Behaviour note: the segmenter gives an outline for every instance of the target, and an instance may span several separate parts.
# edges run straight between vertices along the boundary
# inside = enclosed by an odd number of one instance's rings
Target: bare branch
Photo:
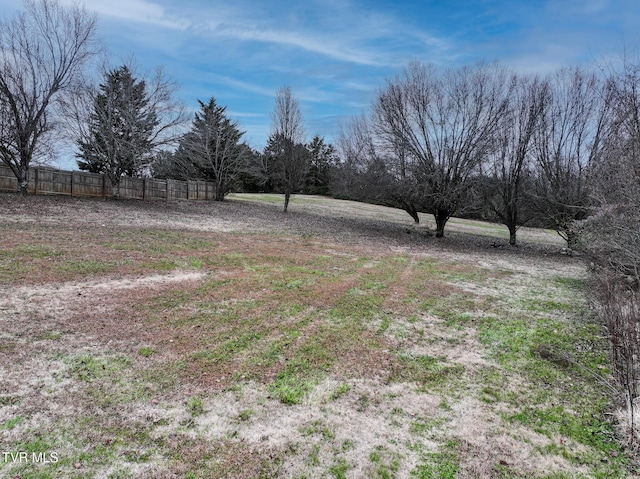
[[[83,66],[94,53],[95,16],[88,14],[84,8],[77,6],[65,8],[56,0],[26,0],[24,11],[0,23],[0,109],[2,113],[0,141],[0,159],[12,169],[18,179],[20,190],[26,194],[29,167],[42,139],[53,127],[49,117],[50,108],[80,81]]]

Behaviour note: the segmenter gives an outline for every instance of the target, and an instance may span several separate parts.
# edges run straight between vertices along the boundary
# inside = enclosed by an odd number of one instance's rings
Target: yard
[[[15,478],[396,478],[634,478],[635,465],[615,439],[606,343],[589,310],[585,292],[586,268],[583,260],[558,254],[563,242],[551,232],[522,229],[520,248],[508,247],[505,227],[453,219],[444,239],[431,238],[402,211],[316,197],[294,197],[287,215],[281,213],[281,196],[233,195],[226,203],[113,201],[0,194],[0,477]]]

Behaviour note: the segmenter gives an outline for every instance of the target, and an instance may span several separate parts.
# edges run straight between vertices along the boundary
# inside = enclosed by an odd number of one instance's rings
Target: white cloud
[[[353,48],[342,38],[336,38],[334,34],[331,38],[315,33],[302,33],[293,31],[281,30],[263,29],[253,26],[213,24],[211,30],[215,35],[249,41],[272,43],[286,45],[298,48],[339,60],[358,64],[374,66],[384,66],[394,62],[391,58],[386,58],[378,53],[364,49]]]
[[[181,13],[191,16],[193,28],[198,34],[243,41],[287,46],[336,60],[357,65],[396,68],[406,64],[408,52],[417,46],[425,46],[435,56],[451,47],[447,41],[423,30],[410,26],[392,14],[371,9],[363,11],[361,5],[354,5],[347,2],[338,2],[339,7],[327,5],[323,2],[315,7],[309,3],[303,7],[294,5],[284,13],[278,7],[264,8],[264,4],[247,3],[240,0],[236,3],[214,8],[202,8],[197,11],[185,11]]]
[[[263,113],[247,112],[238,112],[240,111],[230,110],[232,111],[227,111],[227,113],[230,117],[235,118],[267,118],[267,115]]]
[[[266,96],[275,96],[275,90],[271,89],[251,83],[235,79],[227,76],[211,73],[207,77],[215,82],[230,86],[234,88],[253,93]]]
[[[148,24],[173,29],[183,30],[189,27],[189,22],[169,15],[164,7],[148,0],[110,0],[106,2],[102,0],[85,0],[86,8],[91,11],[95,11],[98,15],[126,21]],[[64,3],[70,4],[74,3],[73,0],[64,0]]]

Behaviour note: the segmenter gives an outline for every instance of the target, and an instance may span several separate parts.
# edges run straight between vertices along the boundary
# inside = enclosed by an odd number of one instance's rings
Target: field
[[[550,231],[522,230],[520,248],[508,247],[504,227],[453,219],[443,239],[434,239],[398,210],[314,197],[293,197],[288,215],[280,212],[281,196],[235,195],[226,202],[148,202],[0,195],[0,477],[13,478],[420,478],[634,478],[634,464],[615,439],[606,344],[585,300],[586,266],[581,259],[560,255],[561,240]]]

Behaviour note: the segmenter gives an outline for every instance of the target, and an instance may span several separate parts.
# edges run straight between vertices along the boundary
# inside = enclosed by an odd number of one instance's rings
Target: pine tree
[[[119,196],[120,179],[124,176],[139,176],[150,159],[153,147],[153,135],[159,121],[156,111],[150,105],[145,82],[135,79],[126,65],[107,73],[104,83],[100,84],[98,93],[95,97],[90,120],[88,137],[78,140],[79,151],[78,169],[107,175],[112,185],[114,198]]]
[[[316,134],[307,148],[309,151],[309,170],[305,179],[304,194],[328,195],[330,192],[331,177],[337,166],[337,156],[334,147],[330,144],[325,143],[323,138]]]
[[[207,104],[199,100],[200,111],[196,112],[191,130],[182,138],[177,155],[192,164],[201,177],[212,180],[216,183],[215,201],[223,201],[244,166],[245,161],[251,154],[250,148],[241,141],[244,132],[240,131],[238,124],[227,117],[226,112],[226,107],[217,105],[215,99],[211,98]]]

